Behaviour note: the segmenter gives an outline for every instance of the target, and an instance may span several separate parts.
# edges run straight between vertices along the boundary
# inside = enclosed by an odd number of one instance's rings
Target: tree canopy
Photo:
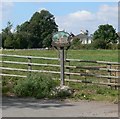
[[[31,18],[30,20],[25,22],[20,25],[17,26],[16,31],[12,33],[11,30],[12,28],[12,24],[9,22],[6,28],[2,30],[3,47],[6,48],[36,48],[51,47],[52,35],[54,32],[58,31],[58,27],[56,23],[55,24],[55,20],[54,16],[48,11],[46,10],[42,10],[39,12],[35,12]]]
[[[117,42],[118,36],[115,29],[114,29],[112,25],[106,24],[104,25],[100,25],[96,31],[94,32],[93,37],[93,43],[96,48],[100,48],[104,49],[108,48],[110,44],[118,43]]]
[[[7,27],[4,29],[2,29],[2,46],[4,47],[11,48],[15,47],[12,45],[14,45],[14,41],[12,31],[11,33],[12,27],[12,25],[10,21],[7,23]]]
[[[26,21],[20,25],[18,25],[13,31],[13,26],[11,22],[8,22],[7,27],[3,29],[2,30],[2,34],[0,34],[0,39],[2,36],[2,47],[5,48],[9,48],[13,49],[18,48],[22,49],[25,48],[40,48],[51,47],[52,37],[53,33],[58,31],[58,25],[56,24],[54,15],[52,15],[49,11],[45,10],[41,10],[40,12],[35,12],[31,18],[29,19],[31,20]],[[89,47],[94,48],[98,48],[105,49],[109,48],[111,44],[116,44],[118,41],[118,36],[115,29],[114,29],[112,25],[106,24],[104,25],[100,25],[96,31],[94,32],[91,46]],[[79,49],[81,48],[81,44],[83,45],[78,39],[74,41],[73,42],[71,45]],[[89,33],[88,29],[87,31],[86,29],[86,35],[90,34]]]

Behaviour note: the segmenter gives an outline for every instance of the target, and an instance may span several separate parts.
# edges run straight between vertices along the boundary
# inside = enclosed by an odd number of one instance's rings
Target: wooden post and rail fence
[[[66,59],[65,62],[65,81],[69,82],[70,81],[80,83],[87,83],[91,84],[104,85],[117,87],[120,86],[120,81],[119,83],[120,77],[120,63],[118,62],[99,61],[84,60],[76,59]],[[60,59],[58,58],[42,57],[30,56],[12,55],[4,54],[0,54],[0,55],[2,58],[0,61],[1,65],[0,67],[1,71],[0,76],[7,77],[5,76],[12,77],[17,77],[26,78],[28,73],[48,73],[52,74],[53,78],[59,79],[60,71]],[[16,67],[12,67],[17,65],[25,65],[26,67],[27,68],[22,68],[19,66],[21,68]],[[49,68],[47,70],[40,68],[42,67],[53,67],[54,70],[49,69]],[[42,63],[34,62],[32,61],[35,59],[39,60],[42,60]],[[25,72],[26,75],[20,74],[16,74],[15,71],[20,72]],[[44,63],[43,63],[43,61],[52,61],[50,63]],[[39,69],[34,69],[32,68],[36,66],[37,67],[39,67]],[[26,59],[26,61],[22,61],[18,59]],[[18,58],[17,61],[11,59]],[[93,79],[89,81],[89,78],[93,78]],[[53,77],[56,75],[58,75],[58,77]],[[57,61],[57,63],[54,63],[55,62],[53,61]],[[94,77],[96,81],[94,81]],[[12,72],[12,73],[10,72],[11,70]],[[6,60],[9,59],[11,60]],[[97,82],[98,81],[100,82]]]

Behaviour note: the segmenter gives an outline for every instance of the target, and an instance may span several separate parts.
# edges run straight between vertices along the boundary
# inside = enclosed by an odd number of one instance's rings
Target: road
[[[66,100],[65,101],[55,100],[47,100],[35,99],[31,99],[13,98],[3,97],[2,106],[2,117],[118,117],[118,105],[116,104],[105,102],[87,101],[76,101],[78,102]]]

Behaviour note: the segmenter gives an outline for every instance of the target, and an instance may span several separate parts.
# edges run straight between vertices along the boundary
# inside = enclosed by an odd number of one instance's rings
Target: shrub
[[[71,47],[69,48],[74,49],[79,49],[81,44],[81,43],[80,39],[77,38],[73,40],[71,44]]]
[[[14,92],[17,96],[24,97],[28,97],[43,98],[49,98],[51,96],[51,92],[52,90],[56,85],[55,81],[53,80],[52,80],[51,76],[43,74],[31,74],[31,76],[28,76],[27,79],[21,80],[20,80],[16,83],[18,84],[14,86]]]
[[[108,49],[107,44],[104,40],[100,39],[97,39],[92,42],[92,47],[94,47],[96,49],[107,49],[107,47]]]
[[[2,94],[4,95],[5,93],[5,95],[9,93],[13,93],[13,90],[12,90],[14,86],[17,82],[18,78],[16,77],[2,77]]]

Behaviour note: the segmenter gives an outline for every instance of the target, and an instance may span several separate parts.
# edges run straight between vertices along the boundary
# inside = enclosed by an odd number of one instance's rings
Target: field
[[[67,58],[73,59],[77,59],[90,60],[97,60],[106,61],[110,61],[117,62],[118,60],[118,50],[68,50],[67,54]],[[9,54],[24,55],[38,56],[47,57],[58,57],[59,52],[56,50],[2,50],[2,53],[5,54]]]
[[[83,84],[76,83],[66,82],[66,85],[68,85],[77,91],[77,93],[71,98],[77,99],[94,100],[100,100],[115,101],[117,100],[118,92],[118,91],[107,87],[95,85]],[[67,58],[74,59],[90,60],[105,61],[118,62],[118,51],[116,50],[68,50],[67,54]],[[45,57],[49,57],[53,58],[53,57],[57,58],[59,56],[59,52],[56,50],[2,50],[2,54],[22,55],[25,56],[36,56]],[[8,60],[21,61],[27,62],[27,58],[26,60],[14,58],[11,59],[10,57],[6,57],[2,59],[4,60]],[[22,68],[27,68],[27,67],[23,65],[22,67],[18,65],[10,64],[3,64],[3,66],[17,67]],[[38,70],[42,68],[45,69],[49,70],[53,70],[53,68],[39,67],[32,67],[32,69],[36,69],[37,68]],[[32,60],[32,62],[38,63],[45,63],[45,61],[43,59],[41,62],[37,59],[38,60]],[[46,63],[54,63],[59,64],[59,62],[54,61],[50,61]],[[5,80],[7,80],[10,78],[5,78]],[[11,79],[9,80],[12,80],[13,82],[14,79],[15,78]],[[59,68],[56,68],[56,70],[59,70]],[[92,77],[91,80],[93,80]],[[16,74],[18,73],[17,71]]]

